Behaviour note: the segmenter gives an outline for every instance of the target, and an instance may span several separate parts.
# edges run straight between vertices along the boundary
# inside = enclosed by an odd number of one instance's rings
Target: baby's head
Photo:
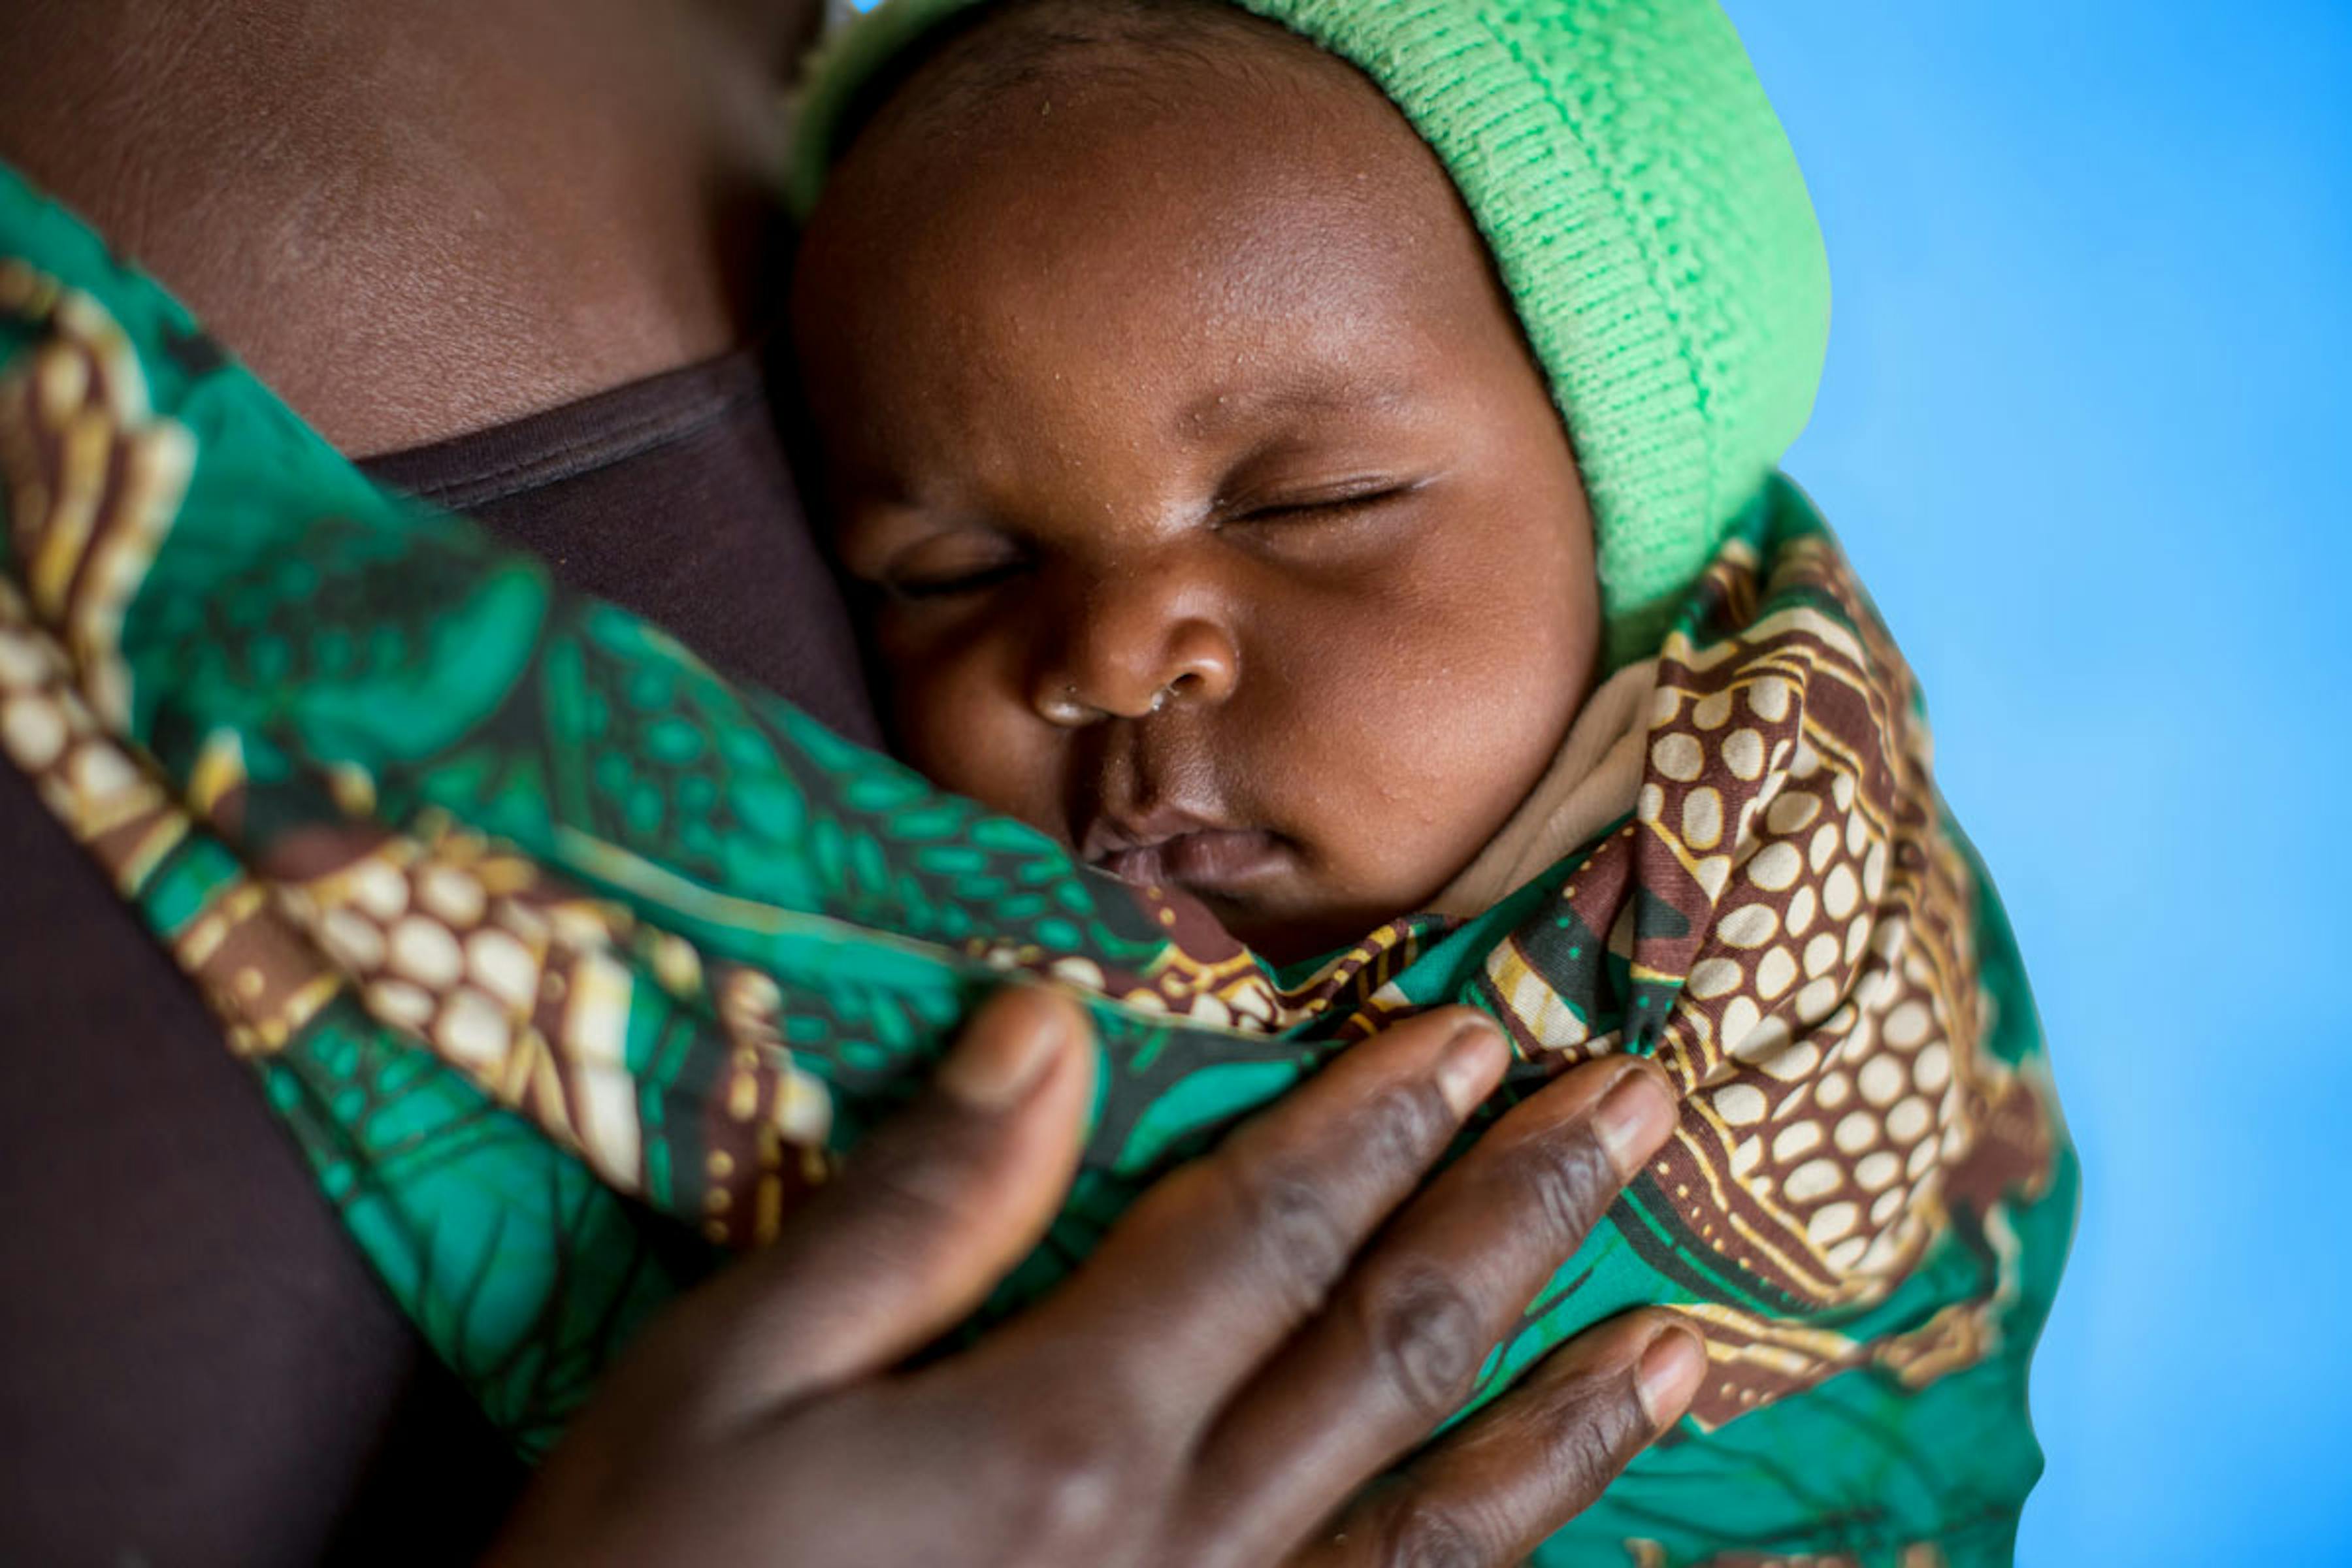
[[[864,606],[898,745],[934,780],[1055,835],[1118,875],[1189,890],[1244,940],[1278,957],[1323,951],[1426,902],[1479,853],[1543,774],[1602,661],[1603,607],[1585,488],[1548,381],[1447,168],[1384,94],[1349,64],[1221,0],[1014,0],[981,9],[896,82],[835,163],[808,226],[793,293],[793,331],[845,573],[872,590]]]
[[[900,748],[935,780],[1058,836],[1122,876],[1184,887],[1245,940],[1290,954],[1335,945],[1424,901],[1476,854],[1543,772],[1590,681],[1601,647],[1589,519],[1568,438],[1473,225],[1439,163],[1383,96],[1354,71],[1272,25],[1203,0],[1133,8],[1051,0],[991,14],[914,73],[857,137],[810,226],[795,289],[794,322],[846,573],[870,585],[871,633]]]

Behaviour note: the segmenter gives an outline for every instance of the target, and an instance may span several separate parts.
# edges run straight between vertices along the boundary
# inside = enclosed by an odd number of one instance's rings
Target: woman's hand
[[[679,1304],[634,1347],[542,1471],[493,1555],[500,1564],[786,1562],[797,1564],[1496,1564],[1514,1561],[1585,1505],[1686,1405],[1705,1368],[1697,1341],[1650,1313],[1614,1320],[1554,1353],[1510,1394],[1371,1487],[1368,1484],[1459,1405],[1487,1352],[1673,1126],[1664,1079],[1622,1058],[1586,1064],[1516,1108],[1422,1194],[1413,1192],[1470,1110],[1500,1080],[1507,1053],[1490,1023],[1463,1008],[1420,1016],[1357,1048],[1145,1194],[1070,1281],[969,1350],[911,1371],[893,1368],[967,1313],[1043,1234],[1074,1171],[1093,1071],[1082,1013],[1066,998],[1029,989],[1003,994],[977,1016],[926,1099],[876,1134],[775,1242]]]

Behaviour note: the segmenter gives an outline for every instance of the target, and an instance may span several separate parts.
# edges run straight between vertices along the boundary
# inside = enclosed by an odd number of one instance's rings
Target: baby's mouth
[[[1161,807],[1131,816],[1102,816],[1087,824],[1080,844],[1082,858],[1122,880],[1144,886],[1174,886],[1201,897],[1232,896],[1286,869],[1290,858],[1286,840],[1266,830],[1229,826],[1180,808]]]
[[[1229,897],[1280,870],[1285,858],[1277,839],[1261,830],[1209,830],[1187,833],[1152,844],[1111,852],[1098,862],[1102,868],[1124,881],[1140,885],[1176,886],[1197,895]]]

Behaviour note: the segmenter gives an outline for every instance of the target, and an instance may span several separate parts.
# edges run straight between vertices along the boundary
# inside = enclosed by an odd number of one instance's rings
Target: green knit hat
[[[1666,617],[1711,555],[1726,527],[1753,500],[1810,416],[1826,350],[1830,291],[1823,242],[1793,153],[1730,23],[1711,0],[1235,0],[1354,64],[1388,95],[1444,163],[1482,231],[1566,419],[1593,510],[1612,664],[1654,652]],[[790,174],[790,199],[805,217],[836,155],[842,119],[866,82],[940,22],[986,0],[888,0],[841,27],[815,56],[799,109]]]

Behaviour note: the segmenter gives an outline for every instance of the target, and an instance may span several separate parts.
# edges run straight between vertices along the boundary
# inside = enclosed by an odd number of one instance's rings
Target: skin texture
[[[766,173],[784,133],[775,81],[815,19],[816,5],[783,0],[9,0],[0,6],[0,58],[41,62],[37,89],[0,93],[0,151],[148,266],[328,439],[353,455],[397,449],[508,420],[739,346],[761,324],[758,281],[774,264]]]
[[[938,1094],[883,1131],[782,1244],[677,1303],[613,1378],[528,1494],[500,1553],[508,1563],[994,1561],[1092,1565],[1150,1561],[1301,1561],[1501,1563],[1586,1503],[1685,1402],[1702,1368],[1696,1342],[1642,1314],[1590,1332],[1448,1442],[1361,1489],[1426,1431],[1475,1362],[1466,1349],[1567,1256],[1672,1117],[1656,1078],[1594,1063],[1533,1100],[1415,1199],[1465,1088],[1436,1088],[1455,1016],[1433,1016],[1368,1044],[1218,1153],[1156,1188],[1094,1270],[969,1352],[908,1373],[896,1365],[1010,1267],[1063,1194],[1078,1135],[1086,1054],[1066,1012],[1020,995],[976,1018]],[[757,330],[776,80],[812,8],[741,0],[648,5],[633,0],[19,0],[0,6],[0,58],[40,61],[37,82],[0,97],[0,150],[152,270],[333,441],[355,452],[434,440],[729,348]],[[66,1451],[44,1430],[18,1468],[107,1495],[120,1526],[60,1556],[113,1561],[121,1538],[170,1540],[184,1562],[304,1561],[268,1521],[330,1499],[270,1495],[290,1445],[375,1440],[383,1407],[262,1397],[219,1343],[220,1313],[178,1315],[182,1303],[329,1271],[269,1231],[242,1230],[195,1274],[144,1283],[131,1312],[102,1280],[158,1267],[109,1205],[85,1213],[90,1256],[47,1258],[124,1349],[103,1375],[143,1370],[121,1429]],[[163,1190],[241,1215],[245,1192],[219,1179],[233,1132],[186,1127],[114,1194]],[[58,1024],[1,1043],[31,1052],[68,1033],[96,1054],[210,1056],[222,1046],[190,1008],[168,1017],[191,1037],[86,1038],[69,998],[43,996]],[[222,1520],[222,1499],[172,1496],[179,1441],[253,1455],[245,1525]],[[70,1153],[16,1162],[7,1203],[48,1205]],[[0,1387],[60,1354],[31,1333],[8,1337]],[[259,1314],[284,1339],[331,1337],[341,1298],[321,1295],[315,1321]],[[457,1478],[411,1469],[400,1509],[430,1510]],[[196,1423],[192,1406],[247,1416],[229,1429]]]
[[[871,588],[866,606],[900,750],[937,781],[1042,828],[1130,880],[1182,885],[1243,939],[1283,960],[1325,952],[1432,898],[1497,830],[1549,763],[1594,675],[1600,618],[1589,513],[1565,431],[1466,214],[1436,160],[1369,81],[1267,23],[1203,26],[1192,49],[1146,49],[1117,36],[1057,50],[978,89],[966,54],[995,47],[987,25],[919,69],[851,147],[809,227],[794,287],[793,321],[847,573]],[[1003,26],[1059,28],[1077,14],[1048,5]]]

